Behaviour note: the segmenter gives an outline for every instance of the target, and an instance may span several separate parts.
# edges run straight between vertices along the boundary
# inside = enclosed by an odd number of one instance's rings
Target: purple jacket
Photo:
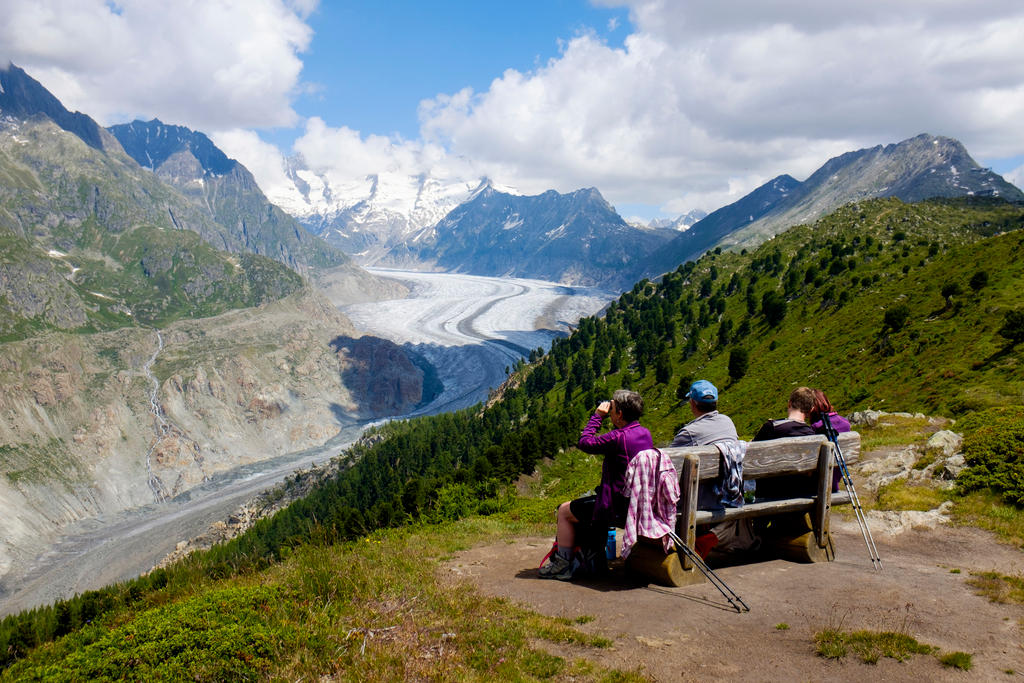
[[[842,433],[851,431],[851,425],[847,419],[835,412],[830,412],[829,417],[830,423],[837,433]],[[815,432],[821,434],[825,434],[824,423],[820,420],[811,425]]]
[[[625,476],[627,465],[638,452],[653,448],[653,438],[648,430],[635,421],[619,429],[614,429],[602,435],[596,435],[603,422],[603,417],[595,412],[581,434],[577,447],[586,453],[603,456],[601,482],[597,489],[593,520],[611,523],[615,522],[615,503],[622,505],[626,499],[625,494]]]

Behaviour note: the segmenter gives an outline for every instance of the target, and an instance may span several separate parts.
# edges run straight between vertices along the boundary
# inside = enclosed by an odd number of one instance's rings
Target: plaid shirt
[[[622,556],[627,557],[639,536],[655,539],[661,538],[666,552],[671,548],[671,541],[667,534],[674,530],[677,505],[680,493],[676,471],[670,458],[659,450],[653,448],[639,452],[628,464],[626,474],[626,490],[629,496],[629,503],[623,539]]]

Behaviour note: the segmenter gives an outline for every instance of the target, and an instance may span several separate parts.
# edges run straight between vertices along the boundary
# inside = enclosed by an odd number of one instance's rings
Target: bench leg
[[[685,570],[680,560],[680,553],[675,551],[665,554],[661,542],[647,539],[640,539],[632,548],[626,562],[626,566],[629,571],[645,578],[659,585],[676,587],[696,584],[706,581],[704,575],[694,567]]]
[[[820,546],[818,541],[819,535],[815,530],[809,513],[774,518],[769,527],[762,532],[762,542],[766,549],[781,558],[796,562],[808,563],[833,561],[835,557],[834,541],[831,535],[827,535],[824,547]]]

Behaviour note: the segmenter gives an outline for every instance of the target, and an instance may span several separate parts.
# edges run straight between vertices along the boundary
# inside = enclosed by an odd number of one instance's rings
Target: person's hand
[[[595,412],[603,417],[607,416],[610,411],[611,407],[611,401],[604,401],[599,404]]]

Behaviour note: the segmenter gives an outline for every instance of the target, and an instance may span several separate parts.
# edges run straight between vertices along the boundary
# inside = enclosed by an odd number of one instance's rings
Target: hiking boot
[[[575,570],[574,563],[571,559],[566,558],[557,552],[550,557],[549,562],[539,569],[538,574],[540,578],[547,579],[556,579],[565,581],[572,579]]]

